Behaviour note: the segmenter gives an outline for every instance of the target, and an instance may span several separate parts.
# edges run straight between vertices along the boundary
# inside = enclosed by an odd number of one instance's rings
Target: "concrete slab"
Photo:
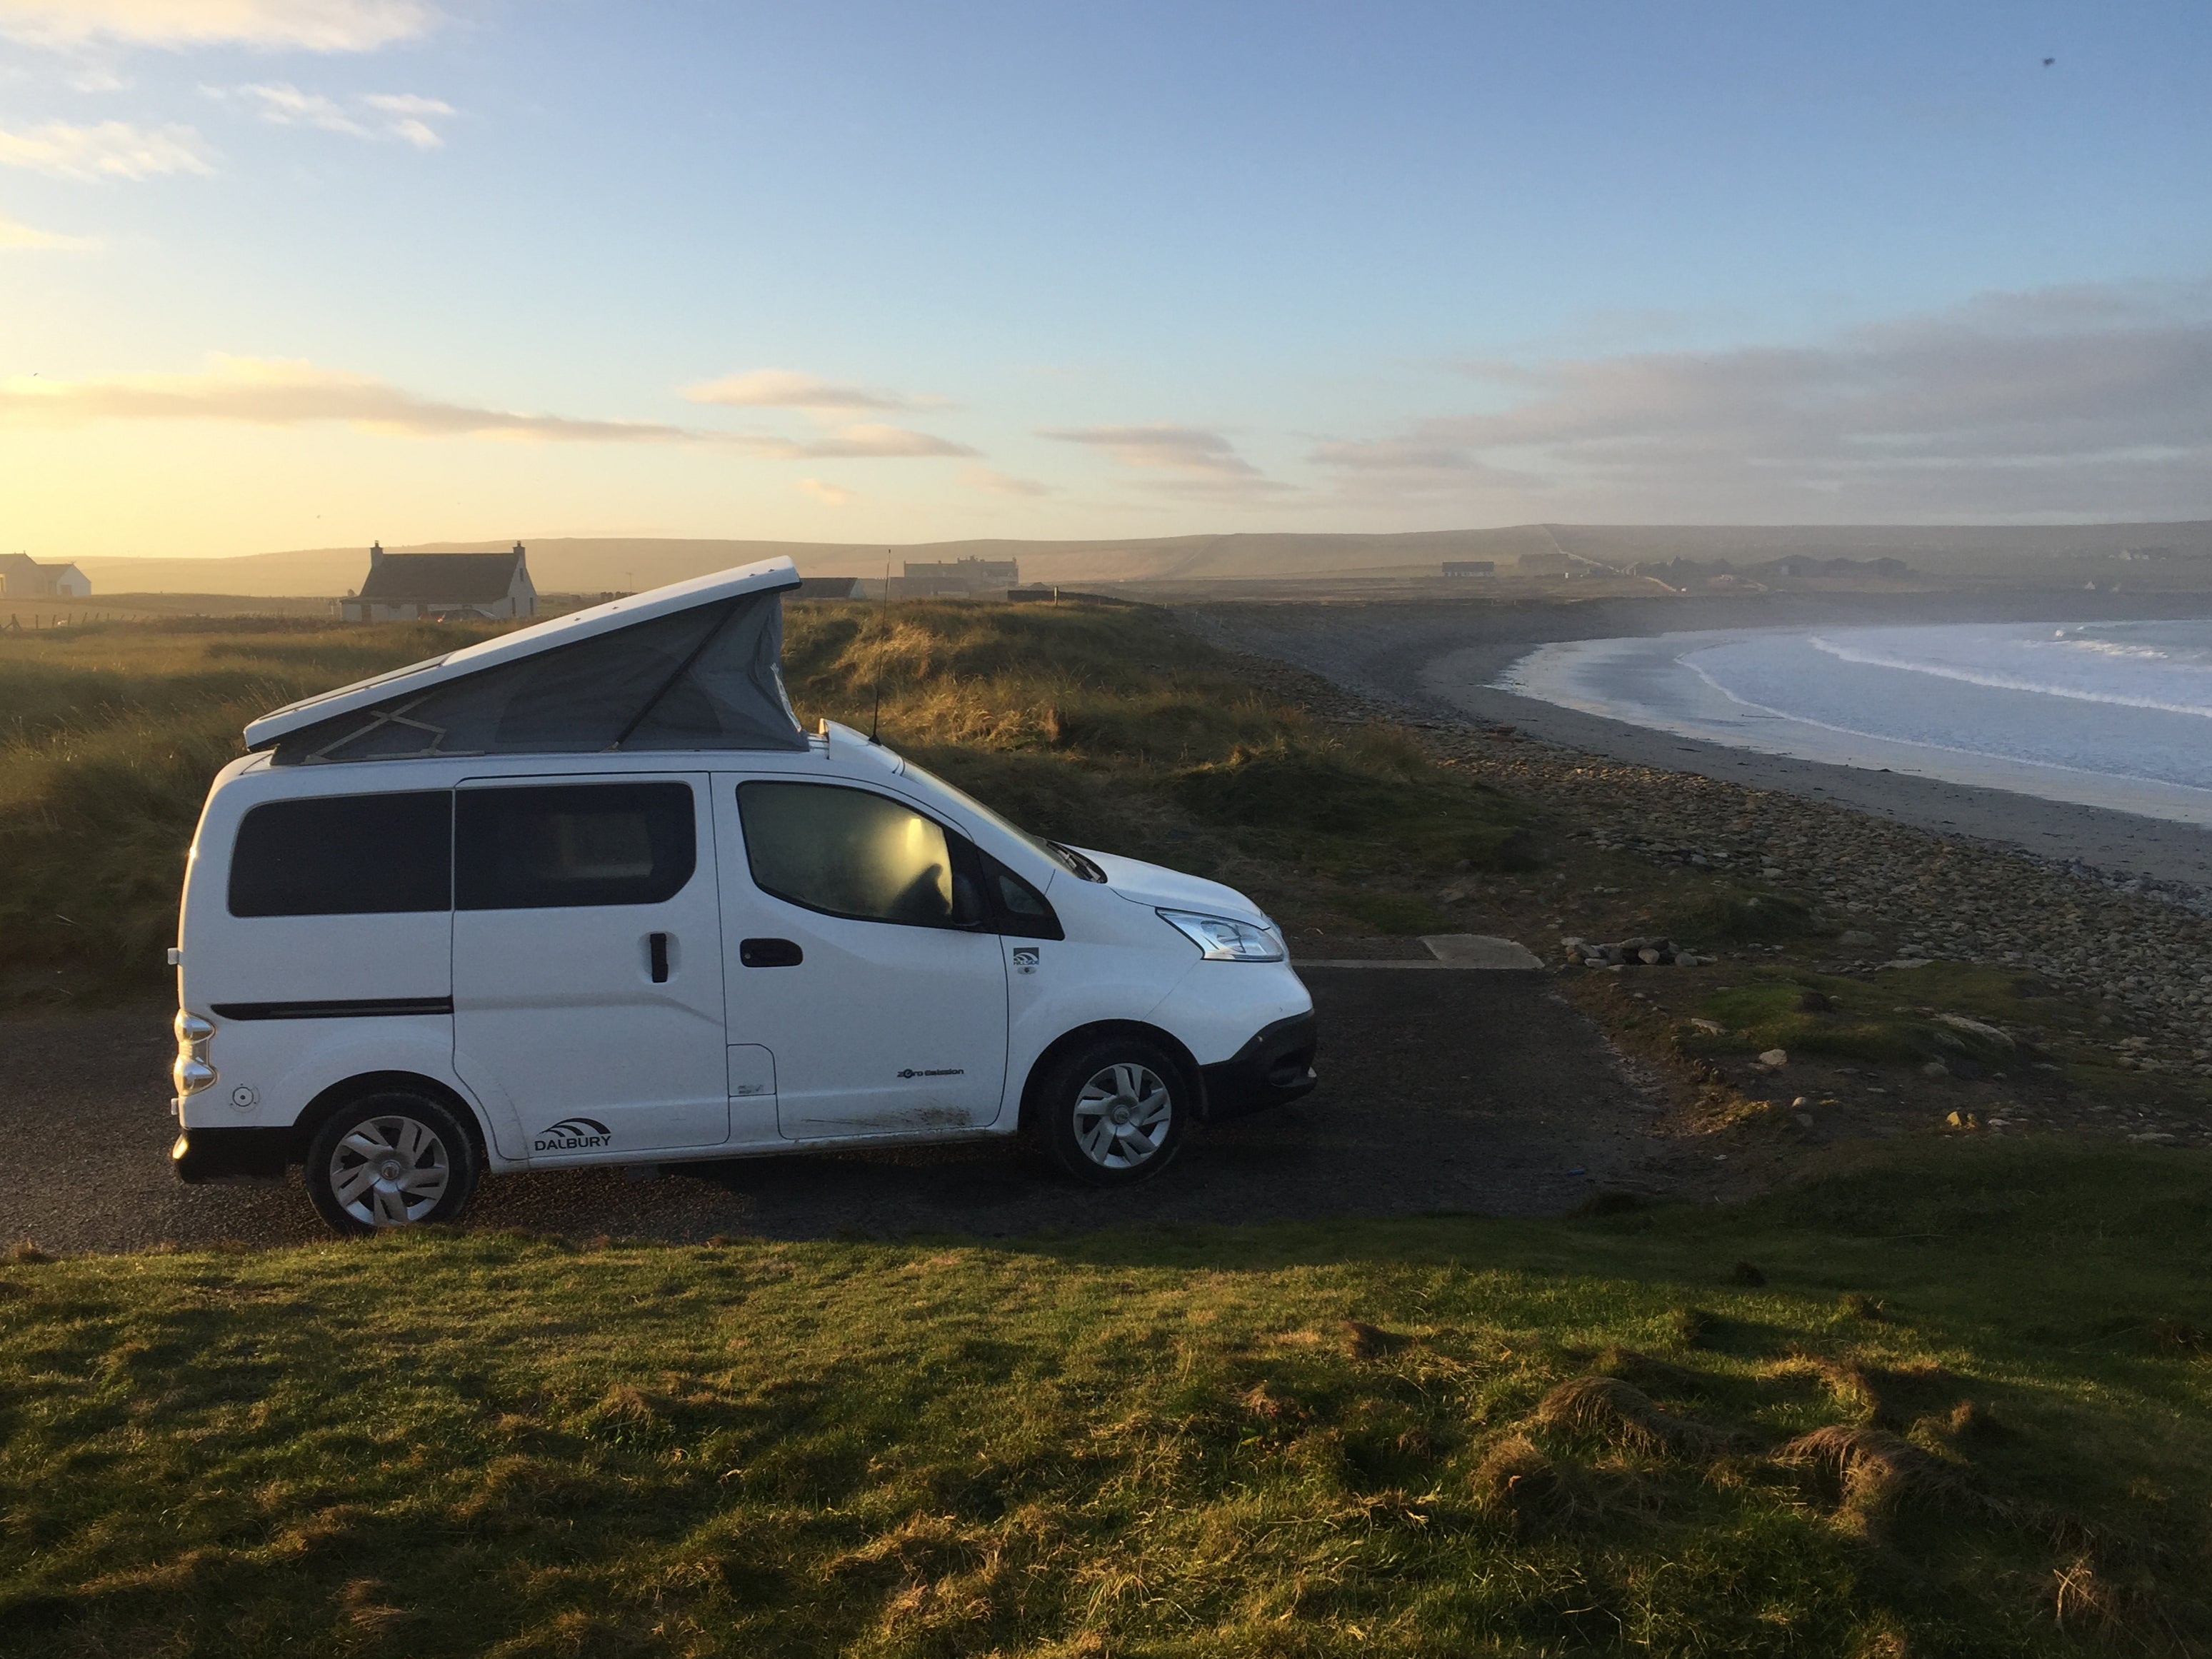
[[[1471,934],[1423,936],[1420,940],[1443,966],[1485,970],[1540,970],[1543,965],[1540,958],[1516,941],[1503,937]]]

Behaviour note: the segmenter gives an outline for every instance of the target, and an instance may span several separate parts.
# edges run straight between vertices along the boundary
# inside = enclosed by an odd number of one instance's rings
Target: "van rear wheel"
[[[1182,1070],[1160,1046],[1139,1037],[1107,1037],[1076,1048],[1056,1062],[1042,1081],[1037,1102],[1041,1134],[1054,1162],[1068,1175],[1089,1186],[1109,1187],[1133,1184],[1157,1174],[1171,1162],[1180,1146],[1193,1102]]]
[[[311,1199],[325,1224],[342,1234],[367,1234],[386,1228],[451,1219],[468,1203],[478,1173],[473,1144],[452,1109],[426,1096],[392,1091],[364,1097],[339,1109],[316,1133],[307,1152],[305,1175]]]

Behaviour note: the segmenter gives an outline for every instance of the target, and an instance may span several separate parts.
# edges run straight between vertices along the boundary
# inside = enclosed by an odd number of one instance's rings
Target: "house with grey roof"
[[[538,597],[527,569],[525,546],[518,541],[507,553],[386,553],[379,543],[370,549],[370,567],[359,591],[338,601],[338,615],[347,622],[372,622],[452,619],[514,620],[535,617]]]
[[[925,562],[906,561],[902,574],[893,585],[891,598],[966,597],[1020,584],[1018,563],[1016,560],[990,560],[970,556],[952,561]]]
[[[90,597],[90,582],[74,563],[43,563],[21,553],[0,555],[0,596],[10,599],[80,599]]]

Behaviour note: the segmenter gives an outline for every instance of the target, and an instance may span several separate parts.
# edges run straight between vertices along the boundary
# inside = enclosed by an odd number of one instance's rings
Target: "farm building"
[[[42,563],[20,553],[0,556],[0,595],[11,599],[82,599],[90,597],[90,582],[73,563]]]
[[[527,619],[537,615],[537,594],[527,569],[525,547],[519,542],[507,553],[386,553],[378,544],[370,550],[370,568],[359,592],[338,602],[340,618],[354,623],[437,619]]]
[[[972,595],[1020,585],[1018,560],[989,560],[969,556],[952,561],[904,562],[902,574],[893,587],[894,598],[921,598]]]

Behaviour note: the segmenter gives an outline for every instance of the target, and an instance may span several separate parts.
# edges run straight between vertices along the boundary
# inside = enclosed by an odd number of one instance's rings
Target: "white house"
[[[18,553],[0,556],[0,595],[11,599],[83,599],[91,596],[89,581],[75,564],[45,564]]]

